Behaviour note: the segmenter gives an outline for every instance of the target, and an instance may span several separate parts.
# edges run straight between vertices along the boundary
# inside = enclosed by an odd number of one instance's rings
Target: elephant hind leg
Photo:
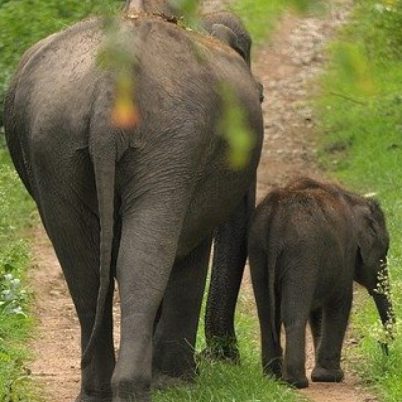
[[[316,365],[312,372],[312,381],[317,382],[339,382],[343,380],[344,374],[340,366],[341,353],[343,341],[346,330],[352,302],[352,285],[347,289],[334,300],[332,300],[326,304],[323,310],[322,337],[317,352],[316,361]]]
[[[72,195],[58,194],[53,191],[48,191],[41,194],[39,206],[41,216],[53,245],[68,285],[77,313],[81,328],[81,350],[85,350],[91,334],[95,317],[99,283],[99,225],[95,215],[89,212],[84,206],[79,204],[79,200],[72,199]],[[111,400],[111,387],[110,382],[115,363],[112,329],[112,313],[113,281],[111,282],[101,329],[94,351],[91,363],[81,371],[81,392],[78,400],[92,401],[94,402]]]
[[[270,292],[270,286],[274,285],[269,283],[269,274],[268,269],[274,269],[274,267],[268,267],[266,254],[262,249],[251,246],[249,252],[250,266],[254,293],[256,300],[261,331],[262,361],[263,369],[265,374],[280,378],[282,374],[282,349],[280,343],[280,326],[281,328],[280,298],[276,296],[276,300],[272,300],[272,296],[277,292]],[[275,318],[272,317],[272,311],[275,311]]]
[[[208,237],[187,256],[175,262],[171,273],[166,291],[163,299],[161,316],[156,328],[153,341],[154,346],[153,359],[153,382],[158,388],[167,384],[172,378],[191,379],[195,374],[196,370],[194,356],[197,330],[200,312],[205,285],[212,239]]]
[[[308,386],[308,381],[306,376],[305,363],[306,329],[307,324],[310,314],[315,285],[314,280],[308,280],[305,275],[307,262],[302,259],[290,258],[281,262],[287,269],[287,273],[282,280],[281,295],[282,317],[286,335],[286,345],[283,372],[283,380],[298,388],[304,388]]]
[[[285,318],[284,323],[286,338],[286,345],[283,372],[282,377],[284,381],[298,388],[304,388],[308,386],[308,382],[305,370],[305,333],[307,321],[307,317],[302,316],[298,319],[289,321]]]
[[[157,331],[163,317],[165,308],[163,299],[175,260],[180,236],[187,206],[186,197],[177,190],[173,195],[169,193],[163,197],[155,194],[145,195],[135,203],[131,205],[129,197],[123,201],[122,210],[122,231],[116,269],[116,275],[119,286],[121,314],[121,334],[119,355],[112,378],[113,401],[149,401],[152,376],[153,335],[155,323]],[[161,316],[157,324],[157,313],[162,302]]]

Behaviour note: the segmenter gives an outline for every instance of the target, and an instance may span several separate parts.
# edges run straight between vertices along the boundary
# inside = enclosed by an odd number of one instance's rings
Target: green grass
[[[29,312],[28,302],[30,297],[25,290],[26,278],[26,271],[29,265],[29,255],[27,242],[21,239],[21,231],[30,224],[33,206],[28,196],[22,187],[16,174],[10,166],[7,154],[4,149],[0,149],[0,400],[6,402],[17,401],[26,402],[35,400],[32,386],[23,365],[30,356],[26,344],[33,327],[32,320],[28,318]],[[22,280],[22,285],[18,282]]]
[[[331,65],[323,78],[323,92],[318,102],[318,108],[322,122],[322,134],[321,161],[328,170],[350,188],[365,193],[375,192],[386,213],[388,226],[391,236],[391,245],[389,256],[393,285],[394,302],[397,318],[402,316],[402,199],[401,195],[402,181],[402,63],[399,45],[401,37],[402,6],[400,1],[396,3],[398,8],[390,15],[376,9],[381,2],[366,0],[357,4],[353,22],[340,34],[339,40],[330,48]],[[402,401],[402,339],[399,334],[391,347],[389,358],[382,355],[377,343],[380,329],[373,302],[367,297],[360,297],[362,304],[353,316],[353,326],[356,337],[361,341],[353,354],[356,369],[361,375],[378,393],[384,402]]]

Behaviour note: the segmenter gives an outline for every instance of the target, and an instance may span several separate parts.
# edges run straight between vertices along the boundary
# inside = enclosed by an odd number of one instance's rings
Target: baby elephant
[[[308,386],[305,369],[305,334],[307,321],[310,322],[315,348],[315,367],[312,373],[312,381],[340,382],[344,375],[340,366],[341,350],[352,302],[353,279],[364,286],[373,297],[383,324],[387,327],[392,321],[392,305],[386,293],[378,291],[379,280],[388,281],[386,262],[389,241],[384,216],[377,201],[344,190],[335,184],[321,183],[306,177],[292,182],[285,187],[271,191],[257,209],[251,227],[249,241],[249,256],[253,286],[258,308],[262,341],[262,360],[264,372],[279,377],[300,389]],[[280,343],[280,329],[283,322],[286,334],[286,349],[282,368],[282,351]]]

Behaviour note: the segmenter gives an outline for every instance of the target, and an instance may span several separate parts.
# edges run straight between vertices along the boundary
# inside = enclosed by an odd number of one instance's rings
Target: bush
[[[21,284],[20,278],[23,274],[28,264],[29,259],[27,243],[19,238],[19,231],[26,226],[30,219],[30,213],[32,209],[32,203],[26,193],[23,189],[16,173],[9,167],[6,157],[1,158],[5,151],[0,151],[0,314],[17,315],[25,315],[24,310],[27,299],[27,295]]]
[[[392,58],[401,58],[402,54],[402,0],[360,0],[358,8],[364,8],[366,15],[365,19],[359,17],[359,22],[353,28],[354,35],[357,41],[364,41],[369,57],[375,57],[379,60],[384,60]]]

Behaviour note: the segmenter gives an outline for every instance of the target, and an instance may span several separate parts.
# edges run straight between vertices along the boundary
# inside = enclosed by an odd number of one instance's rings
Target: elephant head
[[[363,202],[354,206],[354,210],[357,223],[357,231],[358,251],[356,261],[355,280],[366,288],[374,300],[382,323],[387,330],[394,321],[394,317],[391,299],[389,293],[390,288],[387,261],[387,255],[389,244],[389,237],[386,226],[385,218],[378,202],[372,198],[365,198]],[[387,351],[386,345],[383,345],[385,353]]]
[[[174,6],[173,2],[168,0],[126,0],[125,2],[124,11],[129,12],[135,12],[133,13],[143,12],[151,14],[159,14],[164,16],[168,18],[175,18],[179,17],[179,12],[178,8]]]
[[[252,41],[250,36],[240,19],[232,13],[223,11],[204,15],[201,17],[201,24],[204,29],[213,36],[225,43],[231,47],[240,54],[250,67],[251,57],[250,58]]]
[[[209,14],[206,14],[201,17],[201,27],[211,35],[232,48],[241,56],[251,69],[251,55],[252,39],[239,17],[230,12],[223,11]],[[260,92],[260,101],[263,102],[264,98],[264,89],[262,84],[260,81],[256,81]]]

